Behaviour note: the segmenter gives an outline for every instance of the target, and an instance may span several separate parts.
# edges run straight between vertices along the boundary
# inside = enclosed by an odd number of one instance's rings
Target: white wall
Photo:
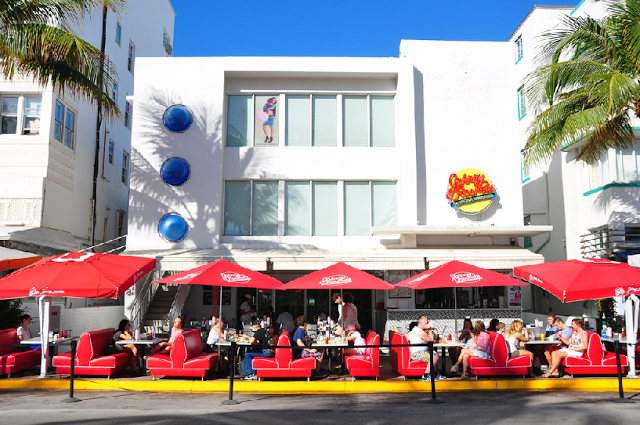
[[[337,58],[253,58],[173,58],[140,60],[137,67],[133,138],[134,155],[133,159],[128,248],[208,248],[220,243],[247,242],[297,243],[310,245],[348,243],[378,245],[378,238],[265,237],[261,238],[222,237],[222,197],[225,179],[266,179],[397,180],[398,224],[412,225],[416,223],[415,184],[415,139],[413,115],[413,72],[409,62],[398,59]],[[396,135],[394,148],[306,148],[281,146],[272,148],[248,147],[223,147],[226,128],[225,107],[226,93],[251,92],[255,90],[279,93],[302,91],[308,93],[377,92],[396,93]],[[185,240],[176,244],[164,242],[157,233],[158,222],[163,215],[172,211],[181,214],[189,223],[189,232]],[[174,155],[189,161],[192,173],[190,180],[180,188],[170,187],[162,182],[158,172],[163,162]],[[180,102],[189,107],[194,117],[194,124],[184,133],[170,133],[160,122],[166,107]]]

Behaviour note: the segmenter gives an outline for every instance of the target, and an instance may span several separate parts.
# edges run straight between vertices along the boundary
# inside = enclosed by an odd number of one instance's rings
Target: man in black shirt
[[[258,346],[276,345],[277,341],[277,335],[273,326],[270,326],[268,329],[260,328],[260,321],[254,320],[251,328],[254,333],[253,337],[250,338],[250,343],[256,346],[248,349],[245,355],[245,359],[248,375],[243,379],[248,380],[252,380],[257,379],[256,371],[252,368],[253,358],[256,357],[275,357],[275,349],[262,348]]]

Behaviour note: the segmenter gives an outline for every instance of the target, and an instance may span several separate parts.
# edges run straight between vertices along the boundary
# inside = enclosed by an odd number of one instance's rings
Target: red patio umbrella
[[[86,298],[117,298],[144,276],[156,268],[155,259],[141,257],[96,253],[72,252],[65,254],[46,258],[18,270],[0,279],[0,299],[7,299],[37,296],[52,296]]]
[[[457,296],[455,288],[462,287],[510,286],[519,286],[526,285],[526,283],[500,273],[478,267],[459,261],[453,260],[431,269],[425,271],[399,283],[395,286],[408,287],[414,289],[454,288],[455,317],[454,321],[455,331],[456,335],[458,331],[457,312]]]
[[[568,260],[514,268],[514,275],[530,282],[551,293],[564,302],[579,301],[636,294],[640,294],[640,269],[632,267],[626,263],[621,263],[603,259],[594,258],[585,260]]]
[[[526,285],[527,283],[496,272],[478,267],[459,261],[453,260],[432,269],[427,270],[417,275],[398,283],[396,286],[407,287],[414,289],[426,289],[456,287],[475,287],[498,286],[519,286]]]
[[[219,286],[234,287],[242,287],[264,289],[281,289],[282,283],[276,279],[266,275],[241,266],[222,259],[154,281],[155,283],[174,284],[193,284]]]
[[[377,277],[341,262],[298,278],[284,285],[282,289],[354,289],[384,290],[393,289],[394,286]]]

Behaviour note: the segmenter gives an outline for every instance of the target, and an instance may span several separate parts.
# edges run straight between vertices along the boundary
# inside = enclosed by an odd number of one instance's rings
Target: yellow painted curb
[[[390,393],[415,392],[431,392],[431,383],[419,381],[364,381],[272,381],[250,382],[240,381],[234,382],[234,393],[287,394],[336,394],[385,392]],[[614,379],[550,379],[520,380],[438,381],[435,388],[439,392],[470,391],[581,391],[614,392],[618,391],[618,382]],[[116,390],[162,392],[199,393],[228,393],[229,385],[228,381],[189,381],[169,380],[149,381],[76,379],[73,387],[77,390]],[[68,380],[48,379],[11,379],[9,380],[0,380],[0,390],[25,389],[46,389],[67,390],[69,386]],[[638,391],[640,382],[632,379],[623,379],[624,391]]]

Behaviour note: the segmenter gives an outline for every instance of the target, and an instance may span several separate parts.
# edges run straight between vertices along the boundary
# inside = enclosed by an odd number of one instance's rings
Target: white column
[[[39,300],[40,327],[41,339],[41,371],[40,378],[46,378],[48,370],[48,353],[49,349],[48,345],[49,339],[50,314],[51,298],[47,296],[42,296]]]

